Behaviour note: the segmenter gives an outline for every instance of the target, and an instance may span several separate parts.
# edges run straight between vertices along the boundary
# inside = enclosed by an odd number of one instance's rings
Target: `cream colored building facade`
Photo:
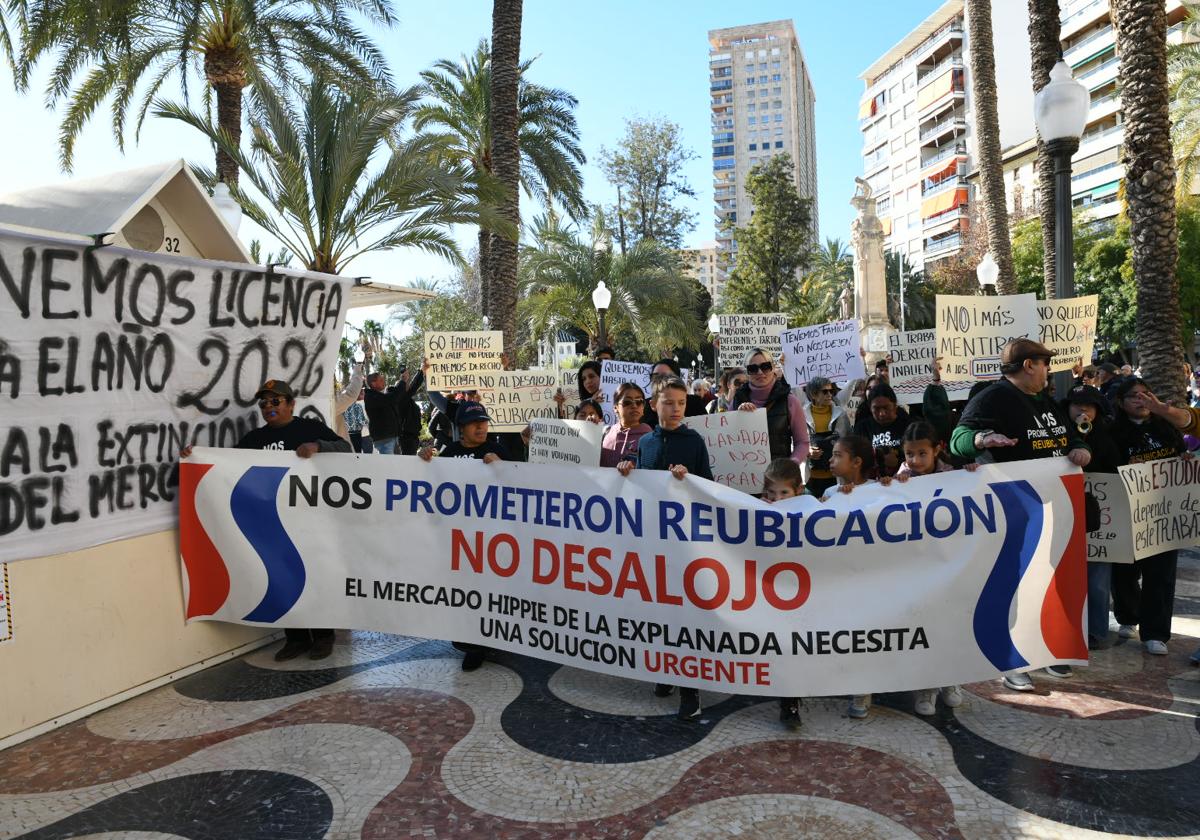
[[[747,223],[753,207],[746,193],[746,177],[755,165],[783,152],[792,157],[796,187],[801,195],[812,200],[813,236],[817,240],[817,171],[815,125],[815,94],[807,64],[792,20],[784,20],[709,31],[709,61],[712,127],[712,156],[717,246],[723,257],[732,260],[737,250],[730,227]],[[726,263],[718,259],[717,268],[723,275]]]
[[[707,292],[716,306],[721,295],[724,279],[723,274],[719,274],[717,268],[717,258],[718,250],[716,241],[711,241],[703,244],[698,248],[681,250],[680,255],[686,274],[696,279]]]

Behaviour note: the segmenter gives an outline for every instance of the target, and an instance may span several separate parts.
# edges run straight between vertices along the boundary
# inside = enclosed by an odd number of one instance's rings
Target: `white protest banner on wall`
[[[598,466],[600,462],[601,446],[605,426],[599,424],[580,420],[538,419],[532,421],[528,455],[528,463],[570,466]]]
[[[892,333],[888,334],[889,383],[895,392],[899,403],[903,405],[921,404],[926,388],[933,383],[932,364],[935,358],[936,338],[934,329]],[[972,383],[941,381],[950,401],[967,399]]]
[[[554,398],[559,380],[557,372],[550,370],[527,370],[523,371],[501,371],[477,374],[479,398],[491,418],[489,430],[493,432],[521,431],[533,420],[539,418],[558,418],[558,405]]]
[[[1134,558],[1138,560],[1170,550],[1200,545],[1200,459],[1176,457],[1118,467],[1128,497],[1131,515]]]
[[[784,364],[784,374],[787,381],[794,388],[803,387],[811,378],[824,377],[838,383],[845,383],[852,379],[866,377],[865,366],[860,352],[861,343],[857,320],[846,320],[788,330],[782,332],[781,339],[786,358]]]
[[[740,491],[753,494],[762,492],[765,471],[770,461],[770,449],[765,410],[757,410],[752,412],[734,411],[686,418],[683,424],[699,432],[705,440],[714,481]]]
[[[611,360],[603,360],[601,367],[601,385],[602,405],[606,425],[611,425],[617,422],[614,405],[615,394],[622,383],[631,382],[641,387],[648,398],[650,393],[650,378],[653,365],[640,363]]]
[[[1133,528],[1128,496],[1123,483],[1118,475],[1105,473],[1085,473],[1085,490],[1093,495],[1100,509],[1100,529],[1087,533],[1088,561],[1119,563],[1134,563]]]
[[[452,459],[366,458],[333,454],[303,460],[290,453],[198,449],[180,472],[180,544],[186,580],[185,617],[282,627],[335,626],[477,643],[612,675],[767,696],[854,694],[973,682],[1058,662],[1083,663],[1088,655],[1082,622],[1086,592],[1086,550],[1074,512],[1083,490],[1082,475],[1063,458],[987,466],[833,495],[826,505],[807,495],[772,504],[691,475],[679,481],[664,471],[638,470],[623,478],[616,470]],[[397,534],[404,534],[405,562],[397,571]]]
[[[1069,371],[1077,364],[1087,365],[1091,363],[1096,334],[1098,314],[1098,295],[1091,295],[1073,298],[1045,300],[1037,302],[1040,327],[1040,342],[1056,353],[1051,362],[1051,373]]]
[[[340,277],[278,268],[271,275],[256,267],[134,251],[111,246],[97,249],[51,238],[0,232],[0,400],[0,562],[45,556],[171,528],[175,521],[175,461],[185,445],[231,446],[262,421],[254,393],[269,378],[289,382],[297,396],[296,414],[329,421],[331,384],[351,282]]]
[[[479,374],[502,371],[503,332],[499,331],[465,331],[461,332],[426,332],[424,338],[424,353],[429,365],[426,385],[428,390],[446,392],[477,389]]]
[[[1032,293],[1003,296],[974,296],[940,295],[936,296],[936,326],[937,354],[942,360],[942,378],[948,381],[996,380],[1000,378],[1000,357],[1004,346],[1014,339],[1023,337],[1037,339],[1040,331],[1036,297]]]
[[[781,334],[787,327],[787,315],[783,313],[767,313],[763,314],[722,314],[718,316],[720,326],[719,339],[719,367],[724,368],[742,366],[749,351],[755,348],[763,348],[778,357],[781,351]]]
[[[13,631],[12,612],[11,591],[7,564],[0,564],[0,643],[11,641],[14,635]]]

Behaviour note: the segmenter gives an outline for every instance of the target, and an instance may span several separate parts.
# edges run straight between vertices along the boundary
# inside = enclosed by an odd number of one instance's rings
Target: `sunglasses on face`
[[[639,407],[644,404],[644,400],[635,398],[626,398],[621,400],[620,405],[626,407]]]
[[[752,375],[760,373],[768,373],[773,369],[773,365],[770,363],[765,363],[761,364],[748,364],[746,367],[747,372]]]
[[[826,388],[825,389],[821,389],[820,393],[827,395],[832,395],[836,393],[834,388]]]
[[[268,407],[277,407],[286,400],[280,397],[273,397],[268,399],[266,398],[259,400],[258,405],[260,409],[264,409]]]

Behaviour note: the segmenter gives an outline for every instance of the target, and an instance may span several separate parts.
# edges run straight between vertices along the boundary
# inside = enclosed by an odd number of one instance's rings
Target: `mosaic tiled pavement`
[[[647,685],[499,653],[473,674],[460,671],[461,656],[447,643],[365,633],[340,633],[332,658],[273,663],[274,645],[185,679],[0,753],[0,838],[173,838],[265,840],[312,838],[819,838],[1200,837],[1200,670],[1187,661],[1200,638],[1200,556],[1189,552],[1180,563],[1175,636],[1169,657],[1148,657],[1135,639],[1094,654],[1091,665],[1066,681],[1035,674],[1037,691],[1020,695],[995,682],[966,685],[964,705],[927,719],[914,715],[909,694],[880,696],[866,721],[845,717],[846,698],[808,698],[801,732],[783,730],[774,701],[706,693],[701,723],[675,721],[673,699],[655,699]]]

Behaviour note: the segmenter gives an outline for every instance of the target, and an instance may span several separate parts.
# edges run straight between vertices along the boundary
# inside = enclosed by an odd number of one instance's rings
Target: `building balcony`
[[[1115,31],[1111,24],[1107,24],[1097,31],[1067,48],[1064,52],[1064,60],[1071,65],[1083,60],[1085,56],[1092,54],[1110,45],[1115,43]]]
[[[1074,11],[1060,21],[1060,39],[1066,40],[1087,29],[1099,20],[1107,18],[1110,7],[1110,0],[1092,0]]]
[[[922,193],[922,197],[928,197],[952,189],[961,188],[967,186],[967,180],[965,176],[961,175],[955,175],[933,184],[925,185]]]
[[[928,88],[918,95],[918,121],[939,117],[947,110],[959,108],[965,104],[965,85],[960,74],[957,80],[942,84],[938,89]],[[927,91],[933,91],[931,96],[922,96]]]
[[[924,159],[921,163],[921,168],[924,169],[951,158],[952,157],[961,156],[965,157],[967,154],[967,148],[965,143],[958,143],[937,151],[937,153]]]
[[[918,65],[925,62],[948,44],[953,44],[956,49],[960,46],[964,35],[964,25],[959,18],[946,24],[938,31],[932,34],[916,51],[914,57]]]
[[[962,233],[955,233],[948,236],[933,240],[927,240],[924,244],[924,256],[926,260],[946,258],[962,248]]]
[[[1091,101],[1088,117],[1089,122],[1096,121],[1115,114],[1120,110],[1120,95],[1116,88],[1112,87],[1100,95],[1094,95]]]
[[[967,219],[969,216],[968,206],[964,204],[959,206],[922,220],[922,228],[926,230],[951,223]]]
[[[1099,87],[1116,79],[1120,63],[1119,57],[1114,54],[1102,63],[1091,67],[1083,72],[1075,75],[1075,79],[1090,89]]]
[[[733,84],[732,79],[723,79],[713,82],[710,86],[710,91],[714,92],[732,90]]]
[[[966,132],[967,124],[965,117],[955,114],[921,130],[920,141],[921,146],[938,145],[945,140]]]
[[[917,85],[919,90],[922,86],[940,76],[943,71],[953,68],[962,68],[964,65],[963,57],[959,54],[952,54],[950,57],[927,69],[918,67],[917,72]]]

